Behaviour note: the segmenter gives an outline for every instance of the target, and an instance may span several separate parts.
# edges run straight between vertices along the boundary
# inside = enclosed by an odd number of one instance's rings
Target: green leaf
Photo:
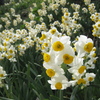
[[[0,97],[0,100],[15,100],[13,99],[6,98],[4,97]]]
[[[70,100],[77,100],[75,99],[76,97],[75,96],[77,92],[77,91],[79,88],[78,84],[74,89],[71,95]]]
[[[59,98],[53,95],[51,95],[49,99],[50,100],[59,100]]]

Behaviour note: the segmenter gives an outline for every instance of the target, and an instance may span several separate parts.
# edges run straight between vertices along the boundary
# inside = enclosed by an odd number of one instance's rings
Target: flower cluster
[[[18,23],[19,25],[22,21],[21,15],[20,14],[16,14],[15,11],[15,9],[14,8],[10,8],[10,12],[8,13],[9,12],[5,13],[5,15],[4,16],[0,18],[0,21],[4,24],[1,25],[1,29],[5,28],[6,29],[10,29],[12,25],[14,27],[18,26]]]
[[[31,36],[30,38],[30,34],[28,35],[27,31],[25,29],[19,30],[21,29],[17,29],[15,33],[14,30],[15,29],[10,29],[12,30],[5,30],[1,32],[0,33],[0,60],[4,59],[5,58],[9,59],[11,62],[15,62],[16,60],[16,54],[17,56],[19,52],[19,56],[20,55],[24,54],[25,50],[28,48],[33,46],[34,45],[34,41],[33,40]]]
[[[0,86],[1,88],[4,84],[3,81],[6,77],[7,75],[2,66],[0,66]]]
[[[93,29],[92,32],[94,33],[92,33],[94,37],[96,37],[100,38],[100,13],[99,13],[95,12],[97,13],[92,14],[90,18],[92,18],[90,19],[96,23],[93,25]]]
[[[96,49],[94,46],[93,40],[83,35],[81,35],[78,37],[77,37],[75,41],[71,41],[70,37],[65,35],[62,35],[59,37],[55,35],[52,35],[50,41],[50,43],[49,50],[43,54],[43,58],[44,60],[43,65],[46,70],[46,74],[52,79],[47,82],[51,84],[51,89],[63,89],[61,90],[68,88],[66,87],[73,86],[83,84],[85,86],[89,85],[89,83],[93,81],[95,77],[95,74],[91,72],[89,72],[90,69],[94,69],[95,67],[95,63],[97,58],[95,53]],[[72,75],[72,79],[68,79],[66,75],[66,70],[64,70],[62,66],[63,64],[66,65],[66,68],[68,72]],[[75,45],[72,45],[73,44]]]
[[[78,30],[82,27],[80,23],[79,25],[76,20],[77,19],[81,19],[79,17],[79,13],[78,12],[74,12],[73,15],[73,17],[71,17],[69,12],[65,12],[64,15],[63,17],[62,15],[62,22],[61,27],[63,32],[66,32],[67,30],[67,35],[69,35],[69,36],[73,34],[73,33],[77,33]]]

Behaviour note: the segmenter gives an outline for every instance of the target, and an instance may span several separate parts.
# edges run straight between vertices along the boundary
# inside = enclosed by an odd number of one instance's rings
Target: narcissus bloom
[[[65,73],[63,69],[62,70],[61,66],[55,65],[53,64],[49,65],[46,63],[43,64],[44,68],[46,68],[46,74],[50,77],[59,76]]]
[[[53,65],[51,69],[47,69],[46,72],[46,74],[50,77],[59,76],[63,74],[64,74],[64,70],[62,68],[58,67],[54,68]]]
[[[43,54],[43,60],[44,60],[43,64],[48,63],[46,64],[50,65],[55,63],[55,54],[53,50],[51,50],[48,52]]]
[[[74,79],[69,82],[72,84],[70,85],[75,86],[76,84],[79,85],[81,84],[85,86],[86,85],[86,81],[84,77],[81,76],[83,75],[78,76],[74,75],[72,75],[72,79]]]
[[[51,41],[52,45],[52,49],[57,52],[58,51],[60,51],[64,50],[65,46],[65,45],[70,44],[70,37],[69,36],[65,36],[59,37],[52,36],[52,40]]]
[[[55,61],[58,65],[63,63],[67,64],[71,64],[72,63],[74,59],[75,53],[73,49],[70,45],[66,44],[64,49],[61,53],[60,51],[59,54],[58,53],[55,59]]]
[[[83,35],[79,35],[81,36],[76,38],[78,39],[76,43],[74,44],[77,52],[79,56],[83,57],[86,53],[90,53],[92,51],[94,44],[92,39],[91,38],[87,38],[87,37]]]
[[[87,69],[94,69],[95,67],[95,62],[96,62],[98,57],[96,57],[96,54],[94,50],[92,50],[87,57],[88,61],[86,62],[85,63],[86,67],[87,65]],[[94,49],[95,49],[95,48],[94,47]]]
[[[84,75],[84,74],[86,71],[86,66],[83,65],[83,58],[75,57],[73,63],[72,62],[72,67],[68,69],[69,72],[76,76]]]
[[[53,35],[57,35],[59,33],[55,27],[54,27],[50,29],[49,32],[49,33]]]
[[[49,62],[51,58],[49,54],[48,53],[44,53],[43,58],[45,62]]]
[[[64,45],[61,43],[63,42],[57,41],[53,43],[52,47],[54,51],[62,51],[64,49]]]
[[[2,66],[0,66],[0,87],[1,87],[5,84],[1,81],[5,79],[7,75]]]
[[[54,77],[50,79],[52,80],[48,80],[48,83],[52,84],[51,85],[51,89],[54,90],[58,89],[58,90],[62,89],[61,90],[65,89],[70,86],[70,83],[69,83],[67,78],[63,75],[58,76],[60,77]]]
[[[94,79],[96,75],[93,73],[86,73],[86,77],[87,81],[91,82],[95,80]]]

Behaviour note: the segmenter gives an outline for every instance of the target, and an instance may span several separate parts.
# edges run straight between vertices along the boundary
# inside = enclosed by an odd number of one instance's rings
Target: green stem
[[[60,99],[58,100],[63,100],[63,90],[60,90],[59,93],[59,97]]]

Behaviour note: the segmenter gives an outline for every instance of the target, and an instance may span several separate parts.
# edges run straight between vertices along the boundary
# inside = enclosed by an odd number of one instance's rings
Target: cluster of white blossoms
[[[63,32],[67,31],[67,35],[69,35],[69,36],[73,34],[74,33],[75,33],[82,27],[80,23],[79,25],[75,19],[79,19],[79,15],[78,12],[74,12],[73,15],[73,17],[70,16],[71,13],[67,12],[66,13],[65,11],[64,16],[62,16],[62,22],[61,27]]]
[[[15,29],[10,29],[12,30],[4,30],[1,32],[0,33],[0,60],[4,60],[2,59],[6,58],[12,62],[15,62],[16,60],[16,54],[18,56],[19,55],[23,55],[24,54],[26,49],[30,47],[34,46],[34,40],[33,40],[31,35],[31,31],[29,32],[30,34],[27,33],[27,30],[23,29],[22,30],[18,29],[15,31],[13,30]]]
[[[15,39],[19,38],[18,37],[14,34],[13,34],[12,30],[5,30],[1,32],[0,33],[0,60],[1,60],[5,58],[6,58],[12,61],[15,61],[15,57],[16,51],[15,47],[11,44],[14,43]],[[12,37],[16,36],[15,38]],[[12,38],[14,39],[11,39]]]
[[[95,5],[96,4],[92,3],[88,5],[88,9],[90,14],[92,14],[96,12]]]
[[[89,5],[91,2],[91,0],[84,0],[85,5]]]
[[[84,0],[84,2],[87,6],[88,4],[88,8],[90,15],[91,13],[90,19],[95,23],[91,26],[93,27],[92,34],[95,38],[96,37],[100,38],[100,13],[97,12],[96,8],[94,3],[89,3],[92,1],[90,0]]]
[[[39,44],[41,44],[41,48],[40,48],[42,52],[43,53],[44,53],[50,50],[51,42],[51,40],[52,36],[61,37],[62,35],[62,33],[59,33],[56,27],[50,27],[52,28],[48,31],[47,32],[43,31],[42,30],[41,37],[39,39]]]
[[[87,36],[81,35],[74,41],[71,41],[69,36],[63,35],[59,36],[59,37],[56,35],[52,35],[50,39],[49,40],[50,43],[49,48],[47,52],[43,53],[43,61],[44,59],[43,65],[46,70],[46,74],[52,79],[47,81],[49,82],[47,83],[51,84],[51,89],[60,89],[62,90],[67,88],[68,87],[83,84],[83,86],[85,86],[89,85],[90,82],[94,81],[95,75],[94,73],[88,71],[91,69],[94,69],[95,67],[95,63],[97,58],[95,53],[96,49],[92,40],[92,39],[85,37]],[[66,71],[67,70],[71,75],[72,75],[72,79],[68,79],[66,75]],[[63,69],[62,64],[66,65],[66,69]],[[71,45],[74,43],[74,46]],[[58,32],[57,29],[56,31]]]
[[[1,17],[0,20],[3,24],[3,26],[1,23],[0,25],[2,25],[1,30],[2,28],[9,29],[11,25],[15,27],[19,25],[17,24],[20,24],[22,21],[22,19],[20,14],[16,14],[15,11],[15,9],[14,8],[10,8],[10,12],[8,13],[9,12],[5,13],[5,16]]]
[[[77,13],[80,9],[80,5],[78,4],[72,3],[71,6]]]
[[[20,14],[16,14],[16,12],[14,8],[10,8],[10,12],[5,13],[4,17],[1,17],[0,20],[3,24],[0,24],[0,27],[1,29],[6,28],[7,30],[11,28],[12,27],[14,27],[15,30],[17,26],[19,29],[24,26],[25,26],[24,29],[28,30],[32,35],[32,30],[33,30],[37,30],[35,32],[33,31],[33,35],[35,33],[37,34],[35,36],[42,31],[42,30],[47,32],[49,30],[48,27],[49,26],[50,28],[53,27],[57,26],[57,30],[58,29],[62,32],[60,33],[65,33],[66,31],[67,35],[73,35],[73,33],[77,33],[82,29],[82,25],[79,22],[82,20],[80,14],[81,16],[80,10],[83,10],[85,14],[86,13],[89,12],[90,14],[94,14],[96,12],[94,3],[91,3],[91,0],[84,0],[84,2],[86,6],[81,8],[81,5],[73,3],[71,4],[65,0],[55,0],[51,1],[49,0],[47,1],[43,0],[45,1],[41,2],[41,8],[39,9],[37,9],[37,14],[33,14],[34,10],[35,7],[35,9],[37,8],[37,4],[35,3],[33,3],[33,7],[30,7],[29,13],[28,16],[30,20],[30,22],[28,19],[28,23],[26,20],[22,20],[22,16]],[[55,18],[58,14],[59,17],[59,15],[63,17],[61,18],[60,16],[60,20],[59,20]],[[36,22],[36,19],[39,19],[39,23]],[[72,9],[67,8],[67,6],[70,6]],[[71,12],[69,12],[73,9],[75,11]],[[47,26],[47,21],[51,22],[50,23],[49,22]],[[37,45],[38,47],[36,48],[40,48],[39,45]],[[93,36],[95,33],[94,31]],[[37,40],[36,37],[35,40]],[[58,13],[60,12],[61,14]],[[46,21],[44,20],[47,19]],[[62,14],[64,15],[61,15]]]
[[[96,23],[94,25],[93,23],[93,28],[92,33],[94,37],[96,37],[100,38],[100,13],[95,12],[97,13],[92,14],[90,18],[91,18],[92,21]]]
[[[40,50],[44,53],[49,50],[49,49],[51,45],[50,43],[52,35],[59,37],[61,37],[63,33],[67,33],[67,35],[71,36],[72,34],[72,37],[74,33],[78,33],[82,26],[79,22],[81,21],[81,18],[80,13],[81,7],[79,4],[75,4],[75,3],[70,4],[71,7],[74,11],[71,13],[69,8],[66,8],[65,4],[69,6],[69,3],[65,0],[54,0],[51,2],[48,1],[48,3],[45,1],[41,3],[41,9],[38,9],[37,12],[39,20],[39,24],[35,19],[38,17],[34,14],[33,13],[33,8],[38,7],[37,6],[35,3],[33,3],[34,7],[31,7],[28,15],[29,19],[28,21],[22,19],[20,14],[16,14],[16,12],[14,8],[10,8],[10,12],[5,13],[4,17],[1,17],[0,20],[3,24],[0,24],[1,31],[4,27],[6,29],[0,32],[0,60],[4,59],[5,58],[9,59],[11,61],[16,61],[16,55],[18,52],[21,56],[22,55],[26,52],[24,51],[30,47],[34,46],[34,42],[36,45],[36,49],[37,51]],[[91,3],[91,0],[84,0],[84,3],[87,5],[86,8],[82,9],[84,12],[85,13],[90,12],[91,16],[90,19],[96,23],[93,26],[93,36],[100,37],[100,24],[99,26],[100,20],[100,14],[95,11],[97,10],[93,9],[95,10],[89,8],[95,8],[95,7],[93,3]],[[56,19],[55,16],[59,15],[59,10],[63,15],[60,16],[60,20],[54,20]],[[45,19],[48,19],[49,22],[47,26]],[[24,29],[20,29],[21,26],[24,26]],[[56,30],[59,29],[60,33]],[[18,27],[20,28],[18,29],[15,28]],[[37,37],[41,35],[41,37]],[[47,4],[49,5],[46,5]],[[12,27],[14,28],[11,28]]]
[[[2,66],[0,66],[0,86],[1,88],[4,84],[3,81],[6,77],[7,75]]]

